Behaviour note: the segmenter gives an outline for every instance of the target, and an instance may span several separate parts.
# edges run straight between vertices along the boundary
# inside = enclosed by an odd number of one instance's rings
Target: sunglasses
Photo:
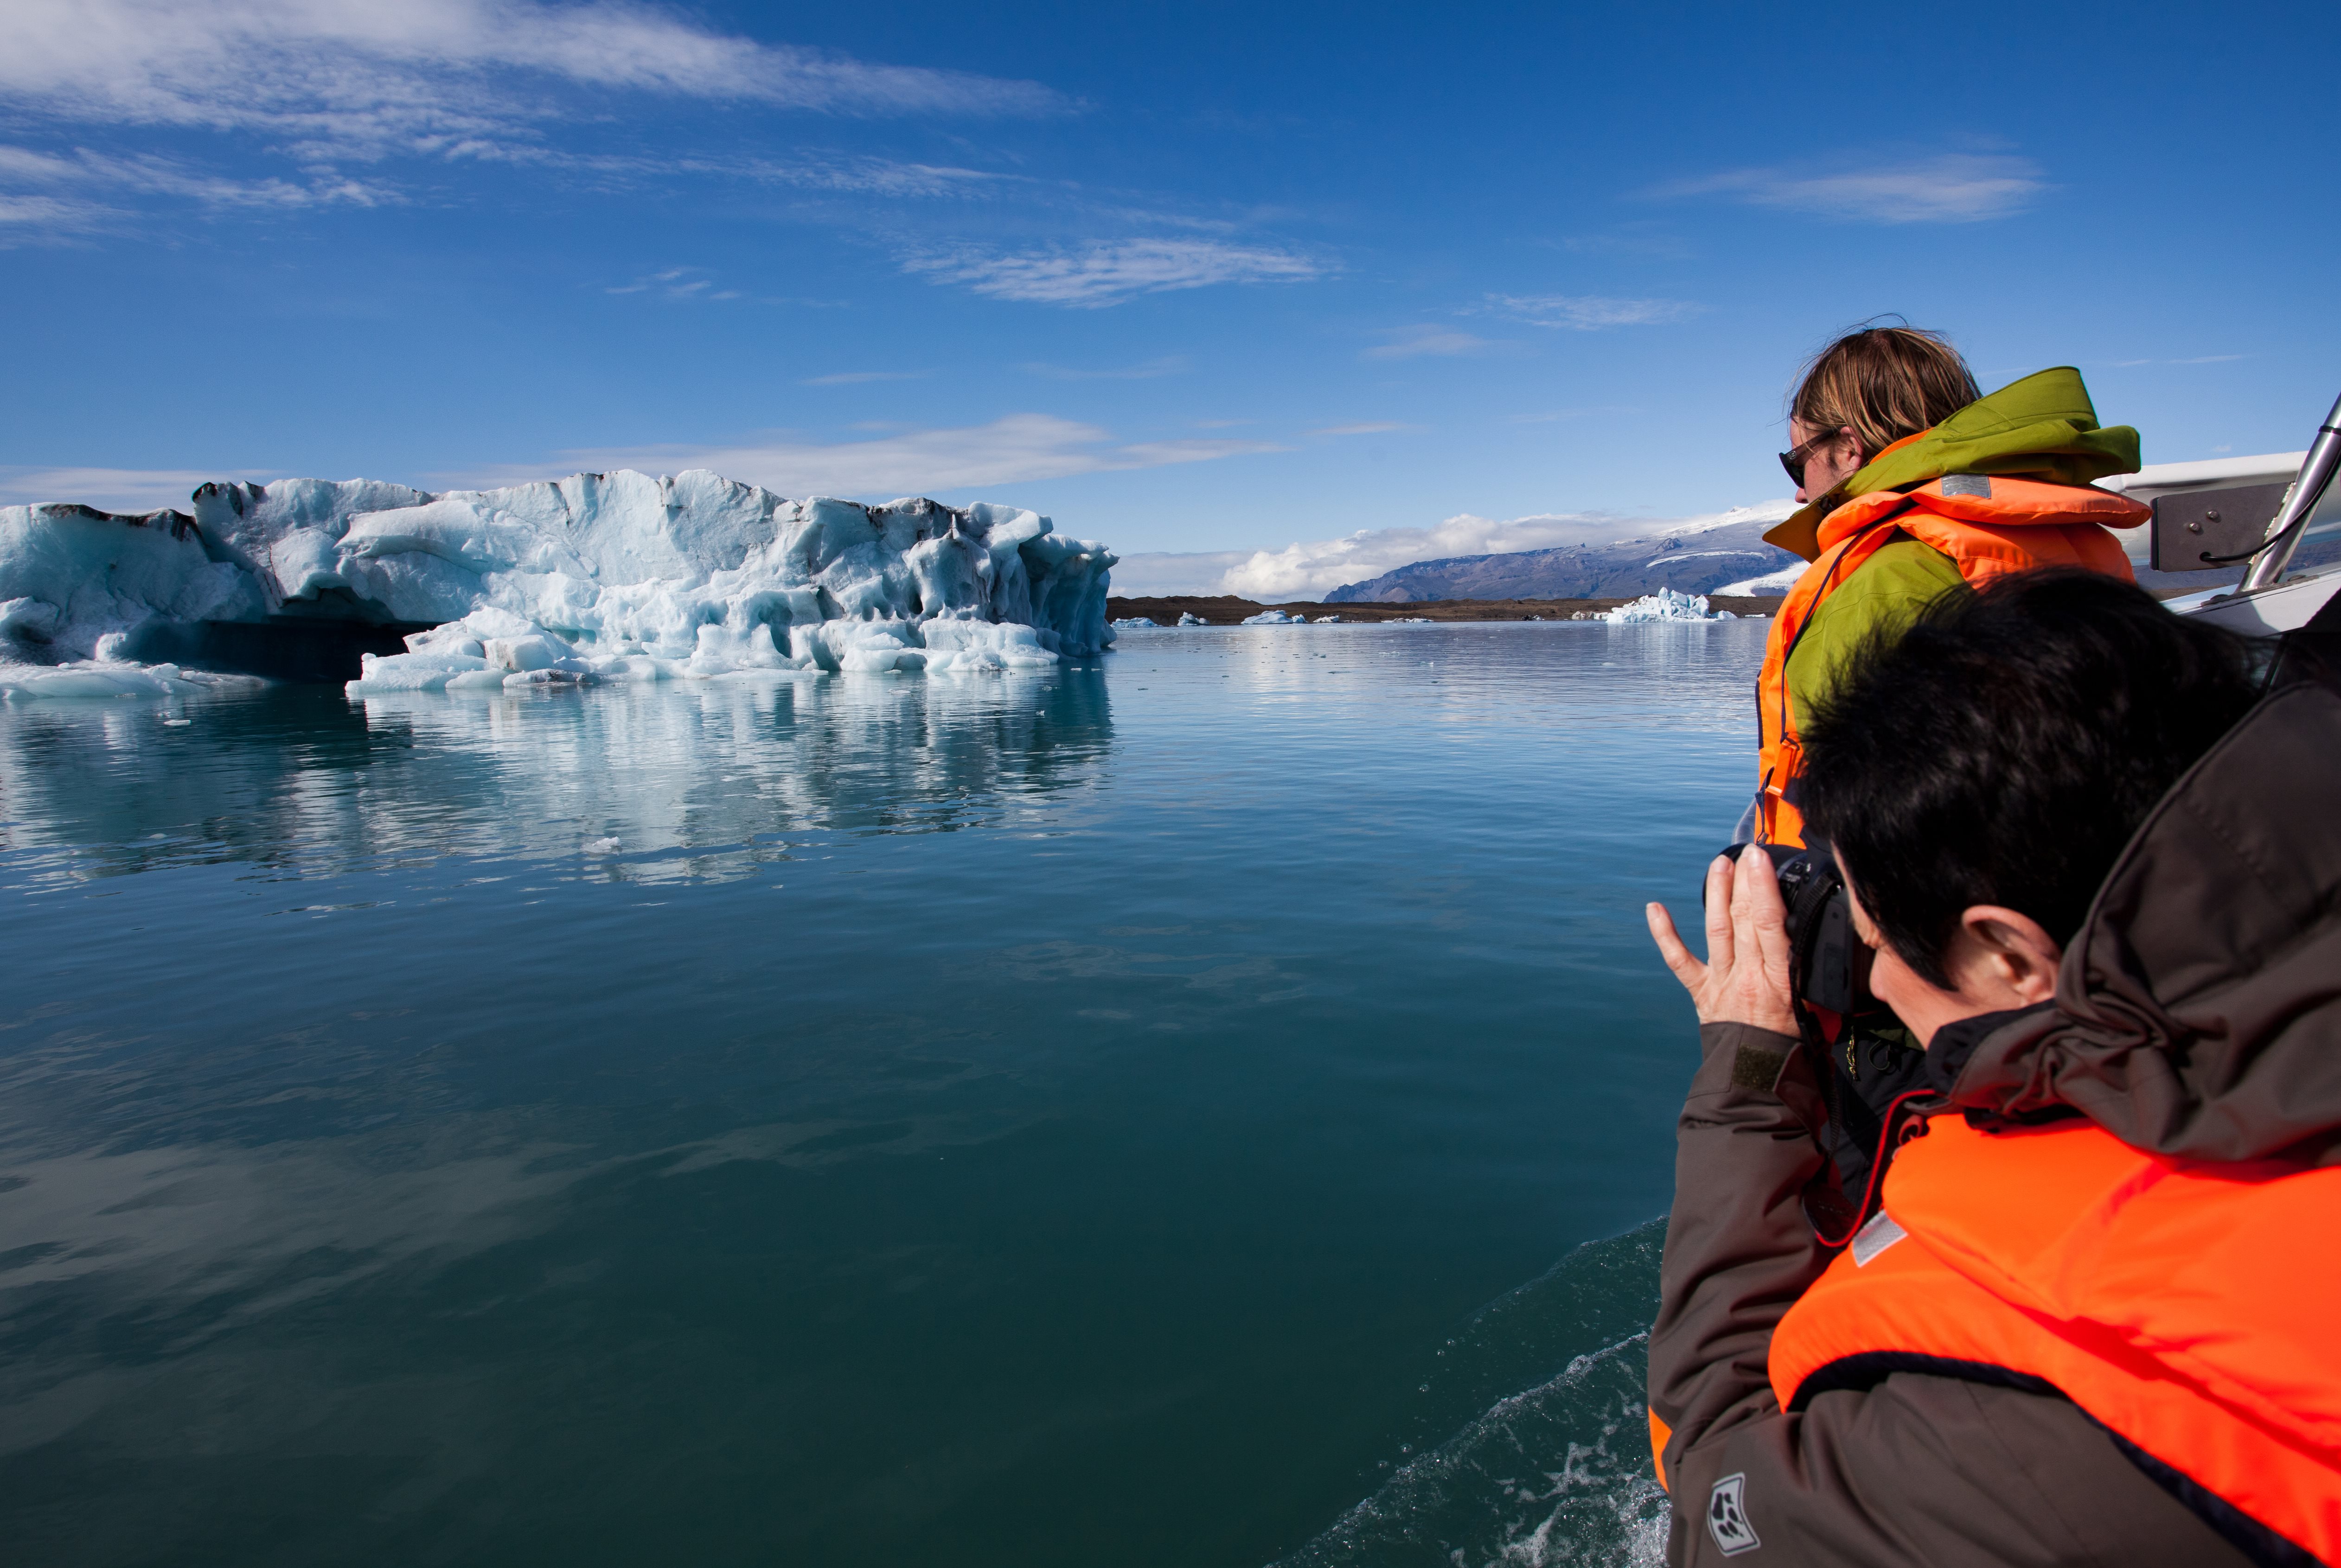
[[[1810,455],[1845,432],[1839,429],[1823,432],[1789,451],[1778,454],[1782,466],[1796,487],[1804,488],[1806,467]]]

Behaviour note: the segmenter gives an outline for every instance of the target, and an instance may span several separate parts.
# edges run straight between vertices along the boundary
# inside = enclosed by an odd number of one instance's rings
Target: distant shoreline
[[[1383,622],[1410,618],[1443,621],[1499,621],[1569,620],[1574,613],[1606,611],[1631,601],[1626,598],[1518,600],[1451,600],[1401,603],[1289,601],[1269,604],[1231,597],[1172,596],[1169,597],[1109,597],[1108,614],[1113,619],[1145,617],[1163,626],[1175,625],[1182,613],[1190,613],[1211,625],[1231,625],[1270,609],[1311,619],[1338,614],[1343,622]],[[1778,598],[1709,598],[1712,608],[1744,616],[1775,614],[1784,600]]]

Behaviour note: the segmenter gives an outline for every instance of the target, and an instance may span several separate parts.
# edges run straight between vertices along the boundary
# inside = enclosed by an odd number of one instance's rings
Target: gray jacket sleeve
[[[1819,1100],[1807,1059],[1792,1038],[1744,1026],[1703,1027],[1701,1058],[1679,1122],[1676,1197],[1665,1247],[1659,1312],[1649,1338],[1649,1409],[1670,1431],[1661,1456],[1673,1503],[1669,1564],[1927,1564],[1933,1568],[2102,1563],[2107,1568],[2223,1568],[2249,1561],[2119,1453],[2111,1438],[2066,1399],[1918,1373],[1897,1373],[1869,1389],[1827,1392],[1797,1414],[1782,1411],[1769,1388],[1768,1361],[1771,1331],[1829,1261],[1802,1212],[1801,1193],[1823,1171],[1824,1158],[1808,1128],[1818,1124]]]

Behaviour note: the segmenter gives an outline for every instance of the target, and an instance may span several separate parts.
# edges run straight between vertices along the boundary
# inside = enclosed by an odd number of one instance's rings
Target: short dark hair
[[[1948,986],[1941,958],[1967,907],[1993,903],[2029,915],[2062,945],[2077,934],[2097,889],[2136,829],[2187,769],[2256,702],[2264,683],[2253,646],[2226,630],[2171,613],[2137,586],[2077,568],[2052,568],[2002,576],[1979,590],[1955,589],[1937,600],[1901,636],[1874,639],[1854,657],[1806,730],[1801,807],[1813,836],[1834,845],[1872,921],[1898,955],[1932,985]]]
[[[1866,461],[1897,441],[1933,427],[1982,397],[1978,384],[1961,355],[1942,334],[1905,325],[1865,325],[1845,333],[1821,350],[1804,366],[1789,404],[1790,416],[1818,432],[1851,428]]]

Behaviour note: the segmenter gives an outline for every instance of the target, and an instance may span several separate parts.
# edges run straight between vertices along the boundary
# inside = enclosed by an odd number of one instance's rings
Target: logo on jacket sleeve
[[[1761,1545],[1744,1508],[1745,1473],[1738,1473],[1718,1481],[1712,1491],[1707,1513],[1708,1528],[1723,1555],[1731,1556],[1757,1549]]]

